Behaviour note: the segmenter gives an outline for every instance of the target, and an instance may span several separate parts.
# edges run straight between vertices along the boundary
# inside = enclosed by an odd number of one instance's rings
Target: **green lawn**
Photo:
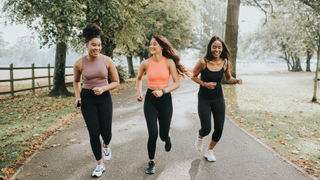
[[[254,134],[277,151],[302,167],[309,172],[319,177],[320,163],[320,106],[319,101],[316,103],[311,103],[313,92],[313,84],[314,72],[288,72],[285,65],[242,65],[238,67],[237,76],[243,78],[243,85],[224,85],[223,88],[226,99],[227,113],[239,124],[253,134]],[[318,88],[318,101],[320,98],[320,91]]]

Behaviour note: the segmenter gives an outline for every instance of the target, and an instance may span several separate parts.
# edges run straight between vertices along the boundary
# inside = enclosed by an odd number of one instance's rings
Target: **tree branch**
[[[263,25],[265,25],[267,22],[267,11],[263,9],[261,5],[256,1],[258,0],[254,0],[254,1],[257,5],[265,14],[265,21]]]

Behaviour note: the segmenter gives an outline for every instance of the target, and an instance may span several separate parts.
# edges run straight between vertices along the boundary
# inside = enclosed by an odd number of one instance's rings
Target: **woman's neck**
[[[99,58],[99,56],[95,57],[91,56],[88,54],[87,53],[86,58],[89,59],[87,60],[92,62],[95,61]]]
[[[162,54],[154,54],[153,56],[153,60],[156,62],[160,62],[162,60],[163,56]]]

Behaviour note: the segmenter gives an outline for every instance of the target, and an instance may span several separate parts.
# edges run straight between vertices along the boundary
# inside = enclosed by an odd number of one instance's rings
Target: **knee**
[[[158,136],[158,134],[156,133],[150,133],[149,136],[149,141],[156,141]]]
[[[160,138],[162,141],[166,141],[168,138],[168,134],[167,133],[163,133],[161,134],[160,132]]]
[[[213,134],[212,139],[212,140],[216,142],[218,142],[221,138],[223,130],[222,128],[219,128],[215,129],[215,130]]]
[[[99,132],[92,132],[88,135],[90,135],[90,141],[100,141],[99,135],[100,136]]]
[[[211,129],[211,127],[203,127],[200,131],[200,136],[204,137],[208,135],[210,133]]]

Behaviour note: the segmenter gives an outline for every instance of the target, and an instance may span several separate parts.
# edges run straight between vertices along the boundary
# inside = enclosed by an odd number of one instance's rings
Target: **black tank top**
[[[215,82],[217,83],[215,88],[212,90],[209,89],[200,85],[200,88],[198,93],[198,97],[203,99],[215,99],[223,96],[223,93],[221,85],[221,80],[223,76],[224,72],[225,59],[221,70],[217,71],[210,71],[207,66],[207,60],[204,58],[206,66],[201,72],[201,80],[205,82]]]

